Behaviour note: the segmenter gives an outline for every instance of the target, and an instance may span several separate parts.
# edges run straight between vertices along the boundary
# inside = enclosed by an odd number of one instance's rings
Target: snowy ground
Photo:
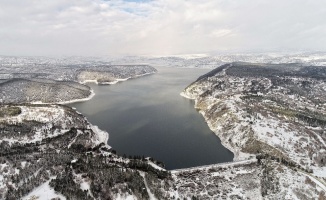
[[[26,196],[21,199],[24,200],[50,200],[55,198],[59,198],[61,200],[66,200],[66,197],[54,191],[54,189],[49,186],[49,184],[50,180],[48,181],[36,188],[30,193]]]
[[[312,77],[318,72],[322,73],[326,69],[321,67],[304,68],[299,65],[281,65],[281,69],[276,65],[271,65],[243,64],[233,63],[222,67],[208,74],[201,79],[187,87],[180,95],[195,100],[195,106],[204,117],[209,127],[221,140],[222,144],[235,154],[235,160],[247,159],[257,153],[261,153],[285,159],[295,163],[305,169],[312,169],[314,173],[309,175],[315,184],[317,194],[322,191],[325,184],[325,165],[323,161],[326,157],[326,148],[323,124],[326,118],[324,114],[326,109],[324,102],[326,102],[326,82]],[[302,185],[302,190],[307,189],[305,184],[310,182],[306,177],[280,168],[280,172],[288,172],[279,176],[279,182],[283,189],[279,192],[287,199],[304,199],[308,196],[295,195],[300,190],[294,185]],[[271,79],[272,75],[259,73],[260,68],[274,69],[278,78]],[[291,73],[292,76],[283,77],[281,73]],[[288,184],[289,180],[293,181],[293,185]],[[296,73],[303,69],[305,73]]]

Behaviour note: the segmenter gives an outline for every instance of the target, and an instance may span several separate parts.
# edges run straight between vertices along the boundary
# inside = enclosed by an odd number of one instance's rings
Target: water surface
[[[210,70],[204,69],[156,68],[160,71],[155,74],[133,79],[113,85],[100,86],[94,84],[90,84],[96,95],[91,100],[84,102],[69,104],[87,117],[90,122],[109,132],[109,144],[113,149],[117,150],[118,154],[150,156],[165,163],[167,169],[175,169],[209,164],[232,161],[233,155],[231,152],[221,145],[219,138],[209,129],[203,118],[194,108],[194,102],[184,98],[179,95],[182,90],[201,75]]]

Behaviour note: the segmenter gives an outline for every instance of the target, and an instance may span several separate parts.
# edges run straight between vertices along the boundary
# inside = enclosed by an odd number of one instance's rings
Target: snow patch
[[[62,195],[54,191],[54,189],[49,186],[49,184],[50,180],[49,180],[33,190],[33,191],[26,196],[21,199],[24,200],[33,200],[37,199],[44,200],[50,200],[54,198],[59,198],[62,200],[66,200],[66,198]]]
[[[165,171],[165,169],[157,165],[151,161],[146,162],[154,168],[162,171]]]
[[[92,125],[91,128],[96,135],[95,134],[95,138],[92,138],[93,142],[95,145],[99,145],[99,144],[103,143],[105,144],[107,148],[112,148],[106,143],[108,143],[109,135],[107,132],[102,130],[97,127],[99,126]]]

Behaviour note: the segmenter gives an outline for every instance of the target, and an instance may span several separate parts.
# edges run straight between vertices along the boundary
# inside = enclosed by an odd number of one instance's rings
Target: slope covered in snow
[[[46,198],[75,199],[310,199],[325,199],[325,159],[325,138],[326,106],[325,67],[308,67],[296,64],[273,65],[264,64],[234,63],[222,66],[203,76],[186,88],[182,95],[195,100],[195,106],[205,118],[210,128],[220,137],[223,144],[235,153],[235,162],[168,171],[161,167],[152,159],[135,156],[129,158],[117,155],[107,144],[108,134],[88,122],[86,118],[69,107],[57,105],[19,104],[0,104],[0,199],[42,199]],[[114,68],[115,74],[103,66],[94,69],[68,68],[65,74],[50,73],[53,69],[51,65],[44,74],[26,73],[7,73],[2,75],[20,80],[41,82],[42,85],[53,84],[57,87],[56,83],[60,80],[77,80],[81,82],[93,81],[103,84],[119,81],[151,73],[151,68],[135,67],[132,73],[126,72],[131,68],[123,67]],[[67,81],[73,88],[87,91],[86,86]],[[20,66],[24,71],[28,68]],[[18,88],[14,93],[19,94]],[[5,80],[0,83],[7,84]],[[54,99],[57,101],[66,99]]]
[[[128,158],[119,156],[107,145],[108,139],[108,134],[88,122],[86,118],[69,107],[57,105],[31,105],[26,104],[22,105],[1,105],[0,112],[0,199],[51,199],[57,197],[61,199],[112,199],[128,197],[135,199],[148,199],[151,193],[147,189],[143,175],[149,173],[160,179],[166,178],[169,174],[164,169],[160,170],[154,163],[140,157]]]
[[[90,87],[73,82],[56,81],[52,80],[38,79],[11,79],[0,83],[1,93],[0,103],[14,103],[37,102],[49,103],[62,102],[77,99],[83,99],[88,97],[92,95]]]
[[[233,63],[223,65],[204,75],[185,89],[182,96],[195,100],[195,106],[204,117],[208,125],[221,140],[222,144],[235,153],[235,160],[247,159],[256,155],[263,157],[270,157],[291,165],[308,172],[317,171],[314,175],[323,180],[322,176],[326,163],[326,138],[325,134],[326,120],[326,67],[305,66],[297,64],[282,64],[276,65],[270,64]]]
[[[75,101],[82,101],[91,98],[94,94],[90,88],[84,84],[87,82],[94,82],[98,84],[114,84],[118,82],[127,80],[131,78],[135,78],[157,72],[156,68],[146,65],[120,65],[98,64],[89,66],[85,64],[81,65],[60,65],[46,64],[35,61],[37,63],[29,63],[25,60],[17,66],[2,64],[3,60],[0,60],[0,80],[0,103],[31,103],[35,102],[50,103],[65,103]]]

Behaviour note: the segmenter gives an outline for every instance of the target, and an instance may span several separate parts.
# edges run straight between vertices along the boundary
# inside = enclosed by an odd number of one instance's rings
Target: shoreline
[[[71,103],[82,102],[87,101],[91,99],[95,96],[95,92],[91,89],[90,91],[91,93],[88,97],[80,99],[77,99],[66,101],[53,102],[45,103],[41,101],[38,101],[30,102],[30,104],[40,104],[49,105],[53,104],[66,105]]]
[[[101,129],[96,125],[91,124],[86,118],[86,120],[90,123],[91,129],[92,129],[94,133],[96,133],[98,137],[97,140],[100,143],[98,144],[103,143],[104,143],[106,148],[110,149],[112,148],[112,147],[108,145],[109,137],[109,133],[106,131]],[[93,141],[95,144],[96,142],[95,140],[95,142]]]
[[[199,109],[198,113],[201,114],[210,130],[214,133],[214,135],[218,137],[220,140],[222,145],[227,149],[232,152],[234,156],[233,158],[233,162],[236,162],[248,160],[252,159],[249,157],[253,155],[249,154],[247,154],[235,149],[230,145],[221,137],[219,135],[214,129],[211,122],[205,115],[204,111],[200,110]],[[189,96],[184,92],[186,91],[182,91],[179,95],[187,99],[192,100],[195,102],[194,108],[197,109],[196,105],[197,101],[196,98],[193,98]]]
[[[66,105],[72,103],[82,102],[90,100],[95,96],[95,93],[92,89],[90,90],[91,94],[87,97],[85,98],[72,100],[59,102],[55,104],[59,104]]]
[[[257,159],[255,158],[251,158],[253,159],[241,160],[237,161],[225,162],[213,164],[198,166],[186,168],[182,168],[178,169],[168,170],[169,171],[173,174],[174,174],[187,171],[202,170],[204,170],[213,167],[226,167],[239,165],[239,166],[257,162]]]
[[[136,78],[141,77],[148,75],[154,74],[157,72],[152,72],[150,73],[146,73],[134,76],[135,77],[128,77],[124,79],[120,79],[118,78],[111,82],[99,82],[96,80],[85,80],[78,83],[83,84],[85,85],[87,83],[94,83],[98,85],[113,85],[118,83],[121,82],[127,81],[127,80]]]
[[[79,99],[75,99],[66,101],[53,102],[49,103],[45,103],[41,101],[38,101],[30,102],[30,104],[54,104],[67,105],[73,103],[84,102],[90,100],[96,95],[93,89],[90,89],[90,93],[92,93],[87,97]],[[154,74],[157,72],[154,72],[150,73],[146,73],[139,75],[137,75],[133,77],[129,77],[125,79],[116,79],[115,81],[111,82],[106,82],[100,83],[96,80],[86,80],[78,83],[85,85],[87,83],[94,83],[98,85],[112,85],[117,84],[117,83],[126,81],[130,79],[136,78],[148,75]]]
[[[194,100],[195,102],[195,98],[190,98],[192,97],[188,96],[184,91],[180,93],[180,97],[181,96],[185,98],[190,100]]]

